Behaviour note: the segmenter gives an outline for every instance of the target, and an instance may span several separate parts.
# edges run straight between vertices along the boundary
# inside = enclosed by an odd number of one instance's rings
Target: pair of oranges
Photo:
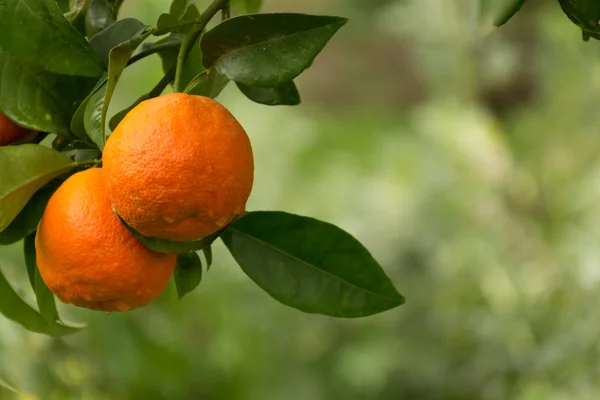
[[[149,304],[164,291],[175,268],[176,255],[159,253],[149,250],[134,238],[118,219],[116,214],[142,235],[174,241],[197,240],[218,231],[243,212],[252,188],[254,167],[250,142],[243,128],[228,110],[214,100],[200,96],[174,93],[142,102],[128,113],[107,140],[102,159],[103,167],[87,169],[68,178],[53,195],[48,203],[36,233],[36,254],[39,271],[47,286],[61,301],[83,307],[106,311],[126,311]]]

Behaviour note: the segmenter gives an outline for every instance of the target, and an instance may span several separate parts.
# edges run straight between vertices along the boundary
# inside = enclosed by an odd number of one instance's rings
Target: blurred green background
[[[475,0],[265,0],[264,11],[320,13],[350,17],[350,21],[298,81],[304,104],[292,108],[259,106],[246,99],[231,85],[218,99],[236,115],[252,139],[256,162],[256,182],[248,209],[285,210],[337,223],[367,245],[408,300],[403,307],[366,319],[342,320],[304,314],[276,303],[243,275],[219,241],[215,247],[215,263],[198,289],[179,303],[173,286],[151,306],[124,314],[107,314],[61,306],[65,319],[87,322],[88,328],[62,340],[31,333],[0,317],[0,377],[24,393],[20,398],[0,389],[0,399],[149,399],[313,400],[406,399],[600,399],[600,245],[600,135],[600,47],[597,42],[582,43],[580,32],[562,13],[556,1],[531,0],[505,27],[494,29],[486,9]],[[162,76],[158,56],[130,67],[120,82],[111,112],[121,110],[150,89]],[[169,0],[126,0],[121,13],[153,25],[160,13],[168,10]],[[20,245],[0,249],[2,269],[30,296]]]

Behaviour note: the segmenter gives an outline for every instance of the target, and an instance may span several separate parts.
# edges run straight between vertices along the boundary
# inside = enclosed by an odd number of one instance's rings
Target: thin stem
[[[148,48],[147,49],[136,54],[130,58],[127,64],[128,66],[148,56],[167,49],[177,48],[181,46],[182,41],[178,40],[175,40],[157,44],[156,44]]]
[[[149,98],[153,98],[159,96],[174,78],[176,73],[176,69],[174,65],[167,71],[163,77],[157,84],[149,93]]]
[[[182,43],[180,49],[177,60],[174,88],[176,92],[180,92],[183,90],[181,80],[181,76],[184,62],[187,57],[206,26],[219,10],[221,10],[229,4],[229,0],[214,0],[212,4],[206,9],[198,20],[198,24],[193,29],[185,38]]]
[[[201,18],[198,18],[198,19],[187,21],[172,25],[162,28],[155,28],[152,33],[155,36],[160,36],[170,32],[176,28],[184,27],[201,23]]]
[[[77,161],[76,160],[75,165],[80,166],[88,166],[86,165],[98,166],[102,165],[102,160],[80,160],[82,161]]]
[[[230,4],[226,4],[222,9],[222,21],[224,21],[230,18],[231,10]]]

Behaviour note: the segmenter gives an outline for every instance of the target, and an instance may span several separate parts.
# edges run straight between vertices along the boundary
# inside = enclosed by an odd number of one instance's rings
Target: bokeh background
[[[428,399],[600,399],[600,135],[600,44],[582,41],[578,29],[562,13],[556,1],[529,0],[523,10],[503,28],[494,30],[484,0],[264,0],[264,11],[286,11],[340,15],[351,19],[298,81],[303,105],[271,108],[250,103],[231,85],[219,98],[247,128],[256,156],[256,182],[248,209],[282,210],[316,217],[338,224],[366,244],[408,300],[403,307],[366,319],[342,320],[305,314],[278,304],[246,278],[219,241],[215,247],[215,263],[198,289],[180,302],[172,285],[159,300],[147,308],[124,314],[106,314],[63,306],[60,311],[70,320],[87,322],[87,330],[59,340],[32,333],[0,317],[0,377],[24,393],[20,398],[0,389],[0,399],[80,400],[171,399],[291,400]],[[162,77],[158,56],[135,64],[121,79],[112,112],[126,107]],[[121,12],[151,25],[169,6],[168,0],[127,0]],[[2,269],[30,296],[20,245],[0,249]]]

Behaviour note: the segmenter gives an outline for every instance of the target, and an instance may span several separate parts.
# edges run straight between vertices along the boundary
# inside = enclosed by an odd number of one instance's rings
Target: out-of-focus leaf
[[[500,6],[497,14],[494,19],[494,25],[498,27],[503,25],[511,19],[522,7],[525,3],[526,0],[503,0]]]
[[[233,11],[236,15],[247,14],[252,14],[257,13],[260,11],[262,4],[262,0],[231,0],[231,7]]]
[[[4,390],[9,391],[15,394],[20,395],[20,393],[13,387],[7,383],[4,379],[0,377],[0,393]]]
[[[41,276],[37,267],[35,243],[35,233],[26,237],[23,245],[26,265],[30,280],[33,284],[32,287],[36,296],[36,300],[40,314],[48,324],[52,324],[59,319],[54,296],[53,294],[46,285]]]
[[[38,312],[19,296],[0,268],[0,314],[13,321],[21,325],[30,331],[55,336],[62,336],[75,333],[85,326],[80,325],[70,325],[60,322],[49,323],[45,321],[41,314]]]

